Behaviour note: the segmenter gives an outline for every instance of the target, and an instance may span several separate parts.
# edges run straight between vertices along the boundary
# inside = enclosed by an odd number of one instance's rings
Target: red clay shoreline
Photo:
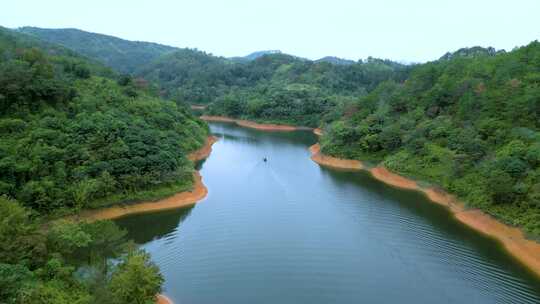
[[[77,216],[78,220],[91,221],[120,218],[127,215],[165,210],[176,209],[182,207],[193,205],[206,197],[208,190],[202,181],[202,178],[198,171],[193,173],[195,182],[192,190],[188,191],[180,192],[170,197],[156,201],[150,202],[143,202],[131,205],[123,206],[115,206],[101,209],[84,211]],[[208,157],[212,150],[212,146],[218,139],[213,136],[209,136],[206,140],[205,144],[199,149],[191,153],[187,158],[194,162],[199,161]],[[156,295],[156,304],[173,304],[173,301],[163,294]]]
[[[231,118],[223,116],[210,116],[204,115],[199,118],[209,122],[227,122],[234,123],[240,126],[264,131],[285,131],[308,130],[313,130],[313,128],[296,126],[281,124],[274,124],[258,123],[253,121],[238,119]]]
[[[205,105],[190,105],[190,108],[193,110],[204,110],[208,107]]]
[[[313,133],[318,136],[322,136],[323,134],[323,130],[319,128],[315,128],[314,130],[313,128]]]
[[[173,304],[173,301],[166,296],[162,294],[158,294],[160,295],[157,295],[156,304]]]
[[[151,212],[174,209],[187,206],[192,205],[203,199],[207,195],[208,191],[205,185],[203,184],[201,175],[197,171],[193,173],[194,181],[193,189],[190,191],[179,192],[169,197],[155,201],[142,202],[129,205],[120,205],[94,210],[85,210],[76,216],[77,220],[91,221],[111,219],[115,219],[124,216],[133,214]],[[191,161],[198,161],[207,158],[210,154],[212,150],[212,146],[218,139],[213,136],[209,136],[206,140],[205,144],[199,149],[191,153],[188,157]]]
[[[392,172],[382,166],[377,166],[373,168],[369,168],[360,161],[356,160],[342,159],[325,155],[321,153],[319,144],[315,144],[309,148],[312,154],[311,159],[320,165],[336,169],[357,171],[364,170],[370,172],[375,179],[395,187],[419,191],[426,195],[430,201],[441,205],[447,207],[456,219],[462,223],[474,229],[499,241],[507,251],[525,265],[540,278],[540,243],[526,238],[522,231],[518,228],[507,225],[478,209],[467,209],[464,203],[460,201],[454,196],[441,189],[434,187],[422,187],[415,181]]]

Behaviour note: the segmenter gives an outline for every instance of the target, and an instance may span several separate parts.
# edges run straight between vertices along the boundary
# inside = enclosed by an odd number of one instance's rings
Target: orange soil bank
[[[379,166],[369,170],[376,179],[393,186],[405,189],[411,189],[415,190],[419,188],[416,182],[399,175],[391,172],[383,167]]]
[[[119,218],[127,215],[158,211],[163,210],[169,210],[192,205],[205,198],[208,192],[206,186],[202,183],[202,179],[199,173],[195,171],[194,176],[195,183],[192,190],[181,192],[167,198],[156,201],[142,202],[136,204],[116,206],[100,209],[84,211],[79,214],[78,217],[87,221],[93,221]]]
[[[212,150],[212,145],[216,142],[217,142],[218,138],[214,136],[209,136],[206,140],[204,146],[188,155],[188,159],[194,162],[202,160],[208,157],[210,154]]]
[[[164,210],[174,209],[187,206],[192,205],[205,198],[208,192],[207,188],[203,183],[199,172],[194,172],[194,184],[192,190],[181,192],[167,198],[156,201],[143,202],[130,205],[115,206],[101,209],[91,210],[87,210],[80,213],[77,218],[89,221],[93,221],[118,218],[126,215]],[[217,141],[217,137],[209,136],[204,146],[190,154],[188,158],[193,161],[202,160],[210,155],[212,145]]]
[[[424,188],[419,186],[415,181],[391,172],[387,169],[381,166],[369,169],[362,165],[362,161],[342,159],[324,155],[320,151],[320,146],[317,144],[310,147],[312,160],[321,165],[333,168],[352,170],[367,170],[377,179],[390,185],[401,188],[420,191],[426,195],[432,202],[445,206],[451,211],[456,219],[470,227],[487,235],[501,242],[505,249],[519,260],[526,265],[535,273],[540,276],[540,243],[526,239],[522,231],[518,228],[512,227],[498,221],[494,218],[478,209],[466,209],[464,204],[452,195],[438,188],[432,187]]]
[[[329,156],[320,153],[320,144],[315,144],[309,148],[312,154],[311,159],[319,164],[336,169],[345,170],[362,170],[366,168],[363,163],[357,160],[342,159]]]
[[[227,117],[221,116],[208,116],[204,115],[199,118],[206,121],[223,122],[228,122],[235,123],[240,126],[259,130],[268,131],[287,131],[304,130],[310,128],[292,126],[288,125],[274,124],[262,124],[251,121],[245,120],[235,119]]]
[[[171,300],[167,297],[165,295],[159,294],[157,297],[156,304],[173,304],[172,300]]]
[[[207,106],[203,105],[190,105],[190,108],[193,110],[205,110]]]

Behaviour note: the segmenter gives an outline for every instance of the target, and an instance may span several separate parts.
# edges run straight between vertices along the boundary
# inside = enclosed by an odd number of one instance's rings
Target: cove
[[[211,130],[219,139],[213,146],[211,156],[199,166],[208,195],[201,203],[187,208],[129,216],[116,220],[120,226],[127,229],[131,237],[151,254],[154,261],[159,265],[166,280],[164,293],[176,303],[540,303],[540,282],[531,272],[506,253],[498,243],[459,223],[444,207],[431,204],[421,193],[393,188],[380,182],[363,172],[342,172],[324,168],[311,161],[309,147],[317,141],[316,136],[307,131],[283,132],[263,132],[225,123],[211,123]]]

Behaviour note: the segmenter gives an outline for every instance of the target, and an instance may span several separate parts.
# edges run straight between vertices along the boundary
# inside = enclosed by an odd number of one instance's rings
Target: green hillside
[[[207,125],[191,116],[188,110],[154,96],[152,87],[145,83],[117,75],[109,69],[59,46],[0,27],[0,219],[0,303],[43,304],[73,303],[86,304],[96,303],[113,304],[152,303],[161,289],[163,277],[148,255],[125,238],[127,233],[109,221],[83,223],[54,219],[83,209],[126,201],[158,198],[191,188],[193,165],[185,156],[203,144],[207,134]]]
[[[316,127],[323,121],[330,121],[338,118],[343,115],[351,102],[373,90],[381,82],[391,80],[399,82],[403,81],[408,74],[410,67],[390,61],[371,58],[365,61],[347,65],[324,62],[313,62],[286,55],[277,54],[263,56],[235,69],[236,79],[242,79],[225,94],[218,97],[209,109],[209,113],[215,115],[223,115],[267,122],[283,123]]]
[[[152,96],[145,83],[134,82],[129,78],[109,78],[96,75],[91,71],[101,69],[78,57],[68,55],[52,55],[36,46],[21,44],[15,35],[7,30],[2,30],[0,38],[0,110],[1,139],[0,150],[0,193],[17,199],[24,205],[38,211],[47,213],[62,208],[86,208],[98,202],[103,203],[113,200],[127,200],[136,199],[139,192],[147,199],[150,190],[161,196],[189,186],[191,179],[192,165],[185,156],[204,142],[207,131],[205,125],[191,117],[187,110],[171,102]]]
[[[389,81],[380,85],[372,92],[355,103],[347,116],[328,126],[322,141],[323,152],[334,156],[379,162],[393,171],[439,185],[457,195],[472,206],[480,208],[511,224],[522,227],[536,236],[540,234],[540,44],[536,41],[509,53],[480,48],[464,49],[446,55],[440,60],[416,66],[404,83]]]
[[[380,82],[388,80],[403,81],[406,77],[410,67],[390,61],[370,58],[360,62],[346,61],[331,57],[313,61],[285,54],[278,51],[266,51],[256,52],[245,57],[237,57],[230,59],[219,57],[194,49],[179,49],[151,43],[129,41],[114,37],[91,33],[73,29],[43,29],[23,26],[19,31],[28,33],[45,41],[59,44],[124,73],[128,73],[156,85],[161,96],[175,101],[180,104],[212,104],[209,114],[234,116],[258,120],[316,126],[322,120],[334,119],[342,115],[349,101],[364,95],[374,89]]]
[[[173,52],[176,48],[155,43],[126,40],[111,36],[100,34],[87,32],[76,29],[48,29],[33,27],[23,27],[18,29],[19,31],[33,36],[45,41],[63,46],[88,57],[96,60],[122,73],[131,73],[140,67],[148,63],[162,55]]]

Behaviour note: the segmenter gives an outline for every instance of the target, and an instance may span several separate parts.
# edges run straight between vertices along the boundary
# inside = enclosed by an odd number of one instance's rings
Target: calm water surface
[[[221,139],[214,145],[212,156],[202,164],[201,174],[209,190],[208,197],[193,207],[151,214],[137,215],[119,219],[118,223],[129,231],[131,237],[151,254],[166,278],[164,292],[177,303],[464,303],[540,303],[540,282],[523,267],[505,253],[497,243],[457,223],[444,208],[430,203],[419,193],[392,188],[374,180],[368,174],[340,172],[322,168],[310,160],[308,147],[317,140],[310,132],[276,133],[261,132],[218,123],[210,125],[213,133]],[[268,163],[261,161],[264,156],[268,157]]]

